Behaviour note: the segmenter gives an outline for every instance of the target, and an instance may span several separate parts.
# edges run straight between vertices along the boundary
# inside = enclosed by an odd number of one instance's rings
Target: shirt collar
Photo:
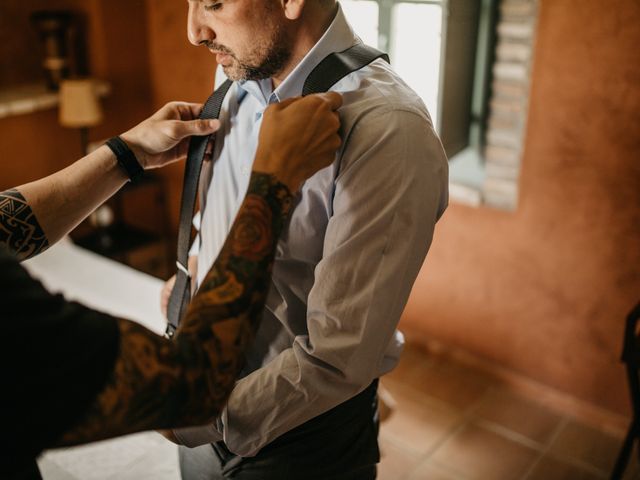
[[[242,81],[238,83],[238,102],[240,103],[247,93],[253,95],[265,108],[268,104],[278,102],[301,94],[305,80],[314,68],[327,56],[332,53],[343,51],[357,43],[358,39],[346,19],[339,3],[338,10],[331,24],[320,39],[305,56],[302,60],[285,79],[274,92],[272,88],[272,79]]]

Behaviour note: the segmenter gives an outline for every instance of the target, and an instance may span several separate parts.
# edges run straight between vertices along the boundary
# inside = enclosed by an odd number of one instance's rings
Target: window
[[[497,0],[343,0],[341,3],[347,17],[364,42],[389,52],[395,69],[423,99],[442,138],[448,154],[452,157],[470,144],[481,145],[483,135],[483,126],[486,122],[490,64],[493,50]]]
[[[402,77],[422,98],[431,114],[434,125],[438,125],[440,71],[442,40],[443,0],[342,0],[341,4],[346,16],[356,32],[365,43],[390,53],[395,69]]]
[[[531,64],[537,0],[521,0],[514,2],[503,0],[342,0],[341,4],[349,21],[363,41],[389,53],[394,68],[424,100],[451,162],[450,174],[452,198],[461,194],[463,202],[475,204],[484,203],[511,209],[515,207],[517,196],[517,183],[527,109],[529,73]]]

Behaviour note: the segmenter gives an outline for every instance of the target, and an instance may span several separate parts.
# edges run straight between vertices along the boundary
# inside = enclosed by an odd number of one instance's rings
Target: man
[[[247,364],[220,418],[207,428],[174,431],[174,440],[191,448],[180,448],[183,479],[374,479],[379,458],[375,404],[376,379],[396,366],[404,340],[395,328],[432,239],[435,224],[447,205],[447,161],[422,100],[380,59],[343,79],[331,89],[342,93],[344,102],[340,110],[343,144],[333,164],[308,180],[278,247],[271,289],[260,330],[247,356]],[[214,167],[209,182],[201,225],[196,277],[197,286],[218,253],[247,184],[247,174],[264,108],[301,93],[304,81],[316,65],[330,53],[343,51],[358,42],[335,0],[189,0],[188,39],[210,50],[228,78],[236,81],[223,103],[220,132],[214,147]]]
[[[201,106],[175,103],[166,106],[151,118],[55,175],[0,193],[0,301],[5,341],[0,353],[0,372],[5,384],[0,401],[4,442],[0,451],[2,478],[19,479],[40,478],[33,459],[44,448],[78,444],[143,430],[203,424],[215,417],[224,404],[243,360],[243,352],[253,337],[265,302],[277,240],[291,208],[292,193],[298,190],[303,180],[332,161],[340,142],[337,132],[340,123],[334,111],[341,104],[338,94],[282,103],[266,112],[249,188],[224,247],[187,312],[173,342],[167,340],[130,321],[111,317],[50,294],[21,268],[16,260],[35,256],[66,233],[124,184],[132,167],[155,168],[184,157],[189,136],[212,134],[220,123],[192,119]],[[312,126],[299,133],[303,142],[287,141],[291,131],[312,120]]]

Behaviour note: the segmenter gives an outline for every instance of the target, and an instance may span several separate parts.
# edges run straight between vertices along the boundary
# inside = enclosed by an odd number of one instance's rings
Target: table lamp
[[[96,82],[92,79],[72,79],[62,81],[60,85],[60,100],[59,121],[62,126],[72,128],[77,128],[80,130],[82,149],[82,156],[87,155],[88,143],[88,128],[98,126],[102,121],[103,115],[96,86]]]

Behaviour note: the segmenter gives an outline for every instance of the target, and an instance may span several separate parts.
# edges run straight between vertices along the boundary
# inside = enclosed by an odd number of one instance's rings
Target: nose
[[[202,7],[202,2],[196,1],[189,1],[188,19],[188,23],[187,27],[188,31],[188,38],[191,43],[196,46],[211,41],[215,40],[215,32],[207,24],[204,17],[204,10]]]

